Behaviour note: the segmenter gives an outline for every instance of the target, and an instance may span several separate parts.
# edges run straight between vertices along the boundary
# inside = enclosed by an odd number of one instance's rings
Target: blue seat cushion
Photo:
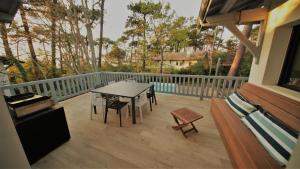
[[[299,133],[287,126],[283,123],[274,117],[269,113],[265,113],[258,110],[242,118],[242,120],[245,124],[252,132],[256,136],[259,141],[272,157],[282,166],[286,165],[292,153],[294,148],[297,143]]]

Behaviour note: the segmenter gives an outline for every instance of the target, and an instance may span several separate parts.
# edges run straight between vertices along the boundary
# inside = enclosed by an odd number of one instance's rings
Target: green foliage
[[[231,38],[227,40],[226,43],[225,49],[226,49],[228,54],[232,56],[234,56],[235,53],[237,48],[238,42],[236,38],[230,37]]]
[[[184,17],[180,17],[176,19],[171,24],[170,30],[169,28],[170,34],[170,36],[168,41],[171,52],[172,51],[178,52],[185,47],[188,46],[189,40],[189,35],[188,37],[189,30],[187,26],[186,27],[187,19]]]
[[[202,75],[207,74],[208,70],[208,69],[205,68],[205,64],[204,60],[199,60],[197,63],[186,68],[178,69],[173,69],[171,73],[174,74],[185,74],[198,75]]]
[[[118,72],[134,72],[134,67],[131,65],[122,65],[114,66],[108,63],[106,63],[101,67],[101,71],[105,71]]]
[[[193,23],[188,27],[188,46],[190,46],[194,48],[194,50],[198,49],[202,50],[202,47],[204,44],[202,40],[202,36],[201,32],[199,32],[197,28],[197,24]]]
[[[117,62],[118,65],[121,65],[122,64],[122,60],[125,58],[126,54],[126,52],[124,50],[117,46],[117,44],[115,44],[112,46],[112,50],[106,55],[107,59],[114,63]]]
[[[237,71],[237,76],[242,76],[247,77],[249,76],[252,63],[253,56],[252,56],[250,52],[246,52],[244,56],[242,57],[238,72]]]
[[[199,33],[195,18],[178,17],[168,3],[161,1],[141,0],[143,1],[133,1],[127,7],[131,13],[128,17],[123,35],[115,41],[104,36],[102,47],[105,51],[102,55],[103,66],[101,70],[106,71],[143,72],[153,72],[157,73],[163,68],[165,73],[169,73],[206,75],[209,73],[210,63],[212,63],[212,75],[214,73],[218,57],[227,66],[221,65],[219,69],[219,75],[227,75],[230,62],[235,54],[238,42],[235,38],[231,38],[226,41],[221,37],[225,28],[219,27],[204,29]],[[100,40],[86,35],[89,33],[93,33],[99,18],[104,11],[97,7],[101,0],[91,3],[86,0],[72,1],[59,1],[54,0],[48,1],[44,0],[38,1],[34,0],[24,4],[30,32],[30,34],[26,35],[23,27],[24,24],[17,20],[12,23],[8,29],[9,42],[16,58],[22,57],[27,62],[23,65],[28,75],[29,80],[38,80],[34,74],[34,65],[27,50],[26,37],[30,36],[33,42],[33,47],[36,52],[38,67],[43,78],[52,78],[51,72],[51,68],[55,67],[58,77],[63,76],[91,72],[93,63],[91,44],[98,45]],[[195,52],[197,48],[206,55],[195,64],[180,70],[174,67],[156,63],[152,59],[159,56],[164,57],[166,52],[179,52],[187,47],[193,47]],[[249,74],[252,61],[252,57],[250,53],[246,53],[241,62],[237,76],[248,76]],[[9,70],[11,79],[15,82],[21,82],[20,75],[13,65]],[[252,30],[250,40],[257,40],[258,26]],[[51,51],[56,51],[55,56],[56,63],[51,62]],[[56,47],[51,50],[52,41],[56,43]],[[55,23],[54,34],[51,25]],[[193,55],[201,56],[199,51]],[[87,31],[87,24],[91,30]]]

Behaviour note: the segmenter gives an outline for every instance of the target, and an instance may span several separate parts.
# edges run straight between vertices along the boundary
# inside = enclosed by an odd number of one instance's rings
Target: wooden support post
[[[260,48],[258,47],[254,44],[247,38],[243,35],[241,31],[237,28],[237,26],[231,23],[222,23],[222,25],[223,25],[235,35],[249,50],[254,57],[257,58],[259,57],[260,53]]]

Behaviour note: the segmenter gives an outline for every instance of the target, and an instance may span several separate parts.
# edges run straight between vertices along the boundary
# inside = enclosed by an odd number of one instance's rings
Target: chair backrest
[[[119,101],[119,97],[114,95],[104,94],[106,95],[102,95],[102,97],[104,97],[106,101],[106,105],[109,107],[116,102]]]
[[[294,100],[266,89],[250,83],[245,83],[241,88],[239,91],[245,97],[250,101],[255,104],[259,105],[262,107],[274,116],[283,122],[290,127],[298,131],[299,133],[300,129],[300,102]]]
[[[143,104],[148,102],[147,96],[147,92],[145,91],[146,92],[141,93],[139,97],[138,98],[140,103]]]
[[[150,94],[154,94],[155,92],[154,88],[154,84],[150,86],[149,91]]]

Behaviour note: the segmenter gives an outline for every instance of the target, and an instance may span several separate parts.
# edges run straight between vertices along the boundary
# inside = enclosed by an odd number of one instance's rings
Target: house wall
[[[177,69],[187,68],[188,67],[197,63],[197,61],[178,61],[170,60],[172,61],[167,60],[169,61],[164,61],[164,66],[171,66]],[[160,61],[157,61],[158,64],[160,64]]]
[[[300,24],[300,0],[290,0],[275,8],[269,12],[267,24],[264,38],[260,57],[258,65],[253,61],[249,78],[249,82],[260,85],[273,91],[294,99],[300,101],[300,93],[298,92],[277,86],[283,65],[292,31],[292,26]]]

